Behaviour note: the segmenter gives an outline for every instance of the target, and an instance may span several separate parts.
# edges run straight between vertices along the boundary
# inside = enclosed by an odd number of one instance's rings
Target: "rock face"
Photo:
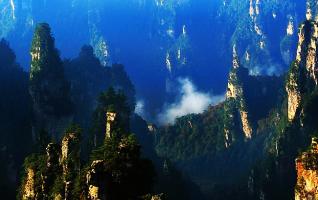
[[[106,115],[106,138],[110,138],[111,136],[112,130],[113,132],[114,124],[116,119],[117,113],[113,112],[107,112]]]
[[[317,75],[317,48],[318,30],[318,26],[317,22],[313,21],[306,21],[300,26],[298,47],[297,52],[296,60],[292,65],[290,72],[287,79],[286,90],[288,97],[288,120],[290,121],[294,120],[302,100],[302,94],[316,86],[318,82]]]
[[[59,149],[59,145],[53,143],[49,143],[46,149],[47,157],[47,168],[49,169],[55,167],[57,164],[58,166],[59,157],[60,153]]]
[[[94,161],[93,161],[87,173],[86,177],[86,181],[88,189],[88,199],[91,200],[103,200],[107,199],[106,196],[105,192],[107,180],[105,180],[101,179],[101,177],[105,178],[105,174],[104,169],[105,162],[102,160],[96,160]]]
[[[35,31],[30,52],[32,58],[31,62],[30,77],[30,85],[29,89],[33,104],[33,134],[36,138],[41,131],[45,131],[51,136],[58,140],[67,126],[72,121],[72,105],[70,97],[69,85],[64,76],[64,68],[57,49],[55,47],[54,39],[51,34],[51,30],[48,24],[43,23],[38,25]]]
[[[33,169],[32,168],[28,168],[26,171],[27,175],[26,181],[23,190],[23,194],[22,199],[24,200],[31,199],[35,199],[35,173]]]
[[[311,200],[318,199],[318,139],[313,137],[312,141],[311,148],[309,151],[302,153],[303,154],[296,159],[297,180],[297,184],[295,188],[295,199],[298,200]]]
[[[66,133],[62,141],[62,145],[51,143],[49,143],[46,149],[46,155],[41,158],[39,157],[33,158],[31,163],[30,160],[26,166],[25,178],[24,182],[23,180],[21,199],[46,199],[52,196],[55,196],[55,199],[62,199],[69,200],[73,199],[72,192],[74,188],[74,183],[75,177],[79,174],[80,166],[80,141],[78,133],[72,132],[70,133]],[[54,192],[57,193],[51,194],[52,187],[55,187],[58,181],[60,185],[60,190]]]
[[[236,112],[238,111],[239,115],[239,119],[244,136],[245,139],[251,139],[253,130],[249,120],[249,114],[246,107],[246,103],[244,93],[241,74],[242,76],[242,71],[246,71],[248,70],[241,67],[240,68],[240,64],[236,50],[234,45],[233,50],[233,67],[231,71],[230,71],[227,91],[226,95],[226,99],[229,103],[229,101],[233,101],[235,105],[233,106],[235,107],[233,111],[231,111],[226,114],[230,121],[234,121],[234,117]],[[225,125],[225,145],[228,147],[233,139],[230,136],[230,132],[229,128]]]
[[[151,200],[162,200],[163,198],[163,194],[158,194],[160,195],[155,195],[151,197]]]
[[[63,173],[66,177],[70,172],[75,172],[80,170],[80,144],[78,136],[78,134],[74,133],[67,133],[64,137],[62,141],[61,154],[60,163],[62,164],[63,168]]]
[[[148,82],[154,86],[159,85],[163,88],[169,87],[165,79],[172,75],[176,78],[182,74],[191,77],[195,80],[207,72],[211,74],[205,82],[216,81],[211,86],[216,85],[219,77],[213,73],[211,65],[223,69],[227,67],[229,62],[215,62],[214,58],[222,59],[230,56],[231,40],[238,44],[238,48],[249,55],[248,67],[256,74],[265,74],[282,73],[289,65],[290,57],[294,58],[294,41],[286,43],[282,40],[287,35],[285,31],[289,23],[289,16],[293,17],[295,28],[299,20],[305,15],[298,5],[305,4],[305,0],[288,0],[284,1],[270,0],[227,0],[221,1],[207,0],[198,5],[196,0],[131,1],[127,0],[120,4],[115,4],[109,1],[79,0],[65,1],[57,0],[53,2],[42,0],[35,2],[31,0],[15,0],[15,20],[13,16],[13,10],[9,0],[2,0],[0,4],[3,13],[0,17],[1,30],[0,37],[9,38],[15,49],[19,49],[18,56],[26,63],[28,59],[22,54],[29,48],[29,36],[36,23],[43,21],[48,21],[55,27],[59,28],[54,32],[64,57],[69,57],[74,55],[83,43],[90,43],[103,64],[108,63],[107,58],[111,57],[116,60],[122,60],[126,63],[131,63],[128,58],[135,58],[137,64],[127,65],[128,69],[133,70],[135,66],[141,66],[140,70],[148,75],[143,79],[135,78],[140,91],[145,90]],[[161,69],[160,77],[164,76],[164,80],[159,79],[152,75],[161,66],[166,66],[167,70]],[[198,8],[202,15],[197,21],[198,14],[188,15],[188,7],[194,10]],[[125,13],[118,24],[113,19],[117,16],[118,10]],[[280,43],[285,44],[282,51],[281,55],[277,51],[280,47]],[[158,95],[158,91],[150,91],[154,92],[143,97]],[[133,51],[126,47],[128,41],[133,46]],[[281,56],[286,60],[285,64],[278,61]],[[103,24],[108,24],[112,29],[105,29]],[[136,21],[142,22],[142,26],[135,26]],[[65,16],[62,23],[60,23],[59,16]],[[160,66],[152,64],[148,67],[147,63],[159,63]],[[74,36],[74,31],[83,33]],[[197,87],[205,87],[210,85],[202,84]],[[122,27],[130,31],[122,32]],[[127,8],[131,9],[128,13],[124,12]],[[219,93],[218,88],[212,88]],[[60,9],[50,9],[56,7]],[[127,38],[124,42],[122,38]],[[223,78],[222,83],[226,82]],[[200,39],[199,43],[195,42]]]
[[[64,194],[65,200],[72,199],[72,195],[71,192],[74,186],[74,179],[80,172],[80,141],[79,137],[77,133],[67,133],[64,137],[62,141],[60,163],[62,165],[63,173],[63,180],[65,185]]]

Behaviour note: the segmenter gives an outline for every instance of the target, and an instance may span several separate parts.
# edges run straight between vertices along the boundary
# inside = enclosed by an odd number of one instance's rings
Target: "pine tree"
[[[107,91],[101,94],[98,100],[98,104],[93,116],[92,132],[94,139],[94,146],[98,146],[104,141],[105,137],[106,130],[107,112],[111,112],[116,113],[116,119],[114,123],[113,127],[111,131],[113,136],[119,137],[129,132],[129,120],[131,111],[127,102],[125,95],[121,93],[117,93],[113,88],[109,88]]]

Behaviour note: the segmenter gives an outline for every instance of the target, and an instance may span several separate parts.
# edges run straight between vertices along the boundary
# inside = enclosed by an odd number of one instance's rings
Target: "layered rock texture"
[[[313,137],[311,146],[309,150],[305,152],[302,153],[296,160],[297,179],[297,183],[295,189],[295,200],[311,200],[318,199],[318,138],[314,138]]]

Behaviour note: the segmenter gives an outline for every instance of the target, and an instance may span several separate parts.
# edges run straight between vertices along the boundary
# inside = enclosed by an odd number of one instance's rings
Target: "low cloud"
[[[224,95],[217,95],[215,96],[208,93],[204,93],[197,90],[197,89],[194,85],[189,79],[185,78],[186,79],[179,79],[180,87],[179,92],[180,90],[178,101],[171,104],[170,105],[166,105],[164,110],[158,117],[158,122],[162,125],[170,123],[174,123],[175,119],[182,116],[193,113],[196,114],[203,112],[210,104],[214,105],[224,100]]]
[[[136,102],[135,113],[141,116],[142,116],[146,113],[143,112],[145,112],[144,107],[145,107],[144,102],[143,100],[139,100]]]

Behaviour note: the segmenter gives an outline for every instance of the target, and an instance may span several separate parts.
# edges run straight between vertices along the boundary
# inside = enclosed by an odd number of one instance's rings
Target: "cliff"
[[[79,146],[79,137],[77,132],[65,133],[61,146],[57,144],[51,143],[48,144],[45,155],[30,155],[25,161],[25,175],[21,185],[20,196],[21,199],[42,199],[64,197],[64,199],[73,199],[72,192],[74,189],[76,176],[79,174],[80,167]]]
[[[243,84],[242,82],[244,77],[241,76],[248,76],[248,70],[241,67],[235,46],[233,48],[233,66],[231,70],[229,75],[227,91],[226,96],[225,110],[227,110],[226,114],[226,118],[229,118],[229,123],[234,123],[236,113],[240,113],[238,117],[240,122],[241,130],[243,131],[245,139],[251,139],[253,130],[250,121],[245,98]],[[225,136],[225,145],[228,147],[234,140],[234,136],[229,134],[232,131],[228,124],[225,124],[225,130],[224,128]]]
[[[255,76],[250,74],[247,68],[243,67],[240,63],[238,55],[235,48],[233,50],[233,65],[229,75],[226,95],[226,99],[224,103],[224,107],[225,117],[224,122],[225,144],[226,147],[230,146],[235,140],[241,140],[242,138],[246,141],[252,138],[257,133],[259,125],[258,121],[266,118],[272,109],[274,109],[281,95],[280,91],[283,86],[283,78],[274,76]]]
[[[175,78],[186,76],[196,81],[198,88],[212,89],[217,93],[221,93],[227,82],[227,70],[231,60],[231,47],[235,42],[239,50],[244,53],[246,59],[242,60],[254,74],[282,74],[294,57],[297,25],[305,16],[304,8],[305,0],[287,0],[283,1],[271,0],[229,0],[219,1],[207,0],[197,5],[196,0],[178,1],[173,0],[155,1],[133,1],[125,0],[118,4],[106,1],[101,2],[76,0],[70,1],[57,0],[53,2],[38,0],[36,4],[31,0],[13,0],[15,9],[15,18],[13,18],[13,8],[9,0],[4,0],[0,3],[3,13],[0,17],[0,37],[8,38],[17,52],[19,57],[24,63],[28,63],[29,58],[24,52],[28,51],[32,31],[39,22],[46,20],[55,28],[55,34],[62,56],[68,57],[76,55],[83,43],[91,44],[94,48],[95,53],[103,64],[109,63],[108,59],[124,61],[138,87],[138,91],[142,91],[146,102],[153,102],[154,106],[150,106],[152,118],[165,102],[161,100],[167,95],[166,87],[171,87],[166,79],[172,75]],[[155,90],[148,90],[147,85],[158,88]],[[189,15],[188,10],[200,10]],[[221,69],[221,74],[214,73],[215,69]],[[121,18],[117,16],[118,12],[125,13]],[[60,16],[64,16],[63,24],[59,21]],[[141,79],[138,73],[146,74]],[[109,29],[105,29],[104,24],[108,24]],[[82,33],[74,36],[74,32]],[[139,27],[136,22],[142,22]],[[172,74],[167,70],[172,68]],[[158,95],[162,98],[153,98]],[[210,75],[202,77],[202,74]],[[125,10],[129,8],[129,13]]]
[[[276,112],[278,105],[282,104],[282,100],[284,96],[284,81],[283,77],[269,76],[256,76],[250,75],[248,69],[243,67],[240,63],[238,53],[234,47],[232,68],[229,74],[225,101],[215,106],[210,106],[207,110],[200,114],[192,114],[181,117],[176,120],[175,124],[165,126],[158,129],[156,144],[156,150],[159,156],[165,157],[178,164],[179,167],[191,176],[201,187],[204,193],[208,193],[210,198],[215,198],[215,194],[224,197],[218,192],[219,187],[227,191],[238,192],[229,185],[233,184],[233,177],[237,178],[237,174],[245,174],[254,165],[257,159],[261,160],[264,152],[272,136],[276,134],[276,123],[268,122],[274,119],[281,118],[281,114]],[[230,199],[234,197],[230,195],[225,195],[224,199]],[[264,132],[264,127],[269,128]],[[200,166],[196,165],[200,160]],[[214,196],[210,193],[215,191]],[[215,188],[210,185],[216,185]]]
[[[318,29],[318,25],[316,21],[306,21],[300,26],[299,35],[299,40],[298,44],[296,60],[292,65],[287,79],[286,89],[288,100],[288,120],[292,122],[297,114],[298,109],[302,102],[305,93],[312,92],[313,88],[317,86],[317,70],[316,66],[317,62],[317,49]]]
[[[115,64],[112,66],[103,66],[99,60],[94,54],[94,49],[88,45],[84,45],[81,50],[77,58],[65,61],[63,64],[65,69],[65,76],[71,87],[70,94],[74,109],[73,113],[74,117],[73,120],[77,122],[83,129],[83,134],[88,135],[94,111],[98,105],[98,99],[100,94],[110,87],[113,87],[117,91],[122,91],[128,99],[128,103],[131,110],[134,110],[136,101],[134,86],[126,72],[124,66],[119,64]]]
[[[302,153],[296,160],[297,179],[297,183],[295,189],[295,200],[301,200],[318,199],[318,139],[316,138],[312,138],[312,143],[310,149],[307,151]]]
[[[55,42],[48,24],[38,24],[35,30],[32,42],[32,46],[30,52],[32,58],[31,62],[29,91],[32,98],[33,108],[33,116],[32,125],[34,140],[38,140],[41,131],[47,132],[49,136],[53,136],[56,140],[60,139],[61,135],[72,119],[72,104],[70,94],[70,87],[64,76],[64,67],[58,51],[55,47]]]
[[[116,93],[113,89],[109,89],[109,91],[104,93],[99,100],[96,110],[92,125],[97,127],[92,129],[101,132],[93,132],[100,136],[93,135],[93,143],[89,144],[89,148],[92,149],[89,156],[89,160],[81,162],[80,157],[80,137],[82,129],[75,125],[70,126],[65,132],[64,136],[59,144],[49,143],[45,150],[45,154],[42,152],[27,157],[24,164],[24,174],[20,188],[19,198],[24,200],[47,199],[64,199],[68,200],[75,199],[99,200],[114,199],[119,200],[132,199],[136,199],[151,193],[154,174],[154,170],[151,161],[142,158],[140,148],[134,135],[129,134],[129,107],[125,98],[122,94]]]

